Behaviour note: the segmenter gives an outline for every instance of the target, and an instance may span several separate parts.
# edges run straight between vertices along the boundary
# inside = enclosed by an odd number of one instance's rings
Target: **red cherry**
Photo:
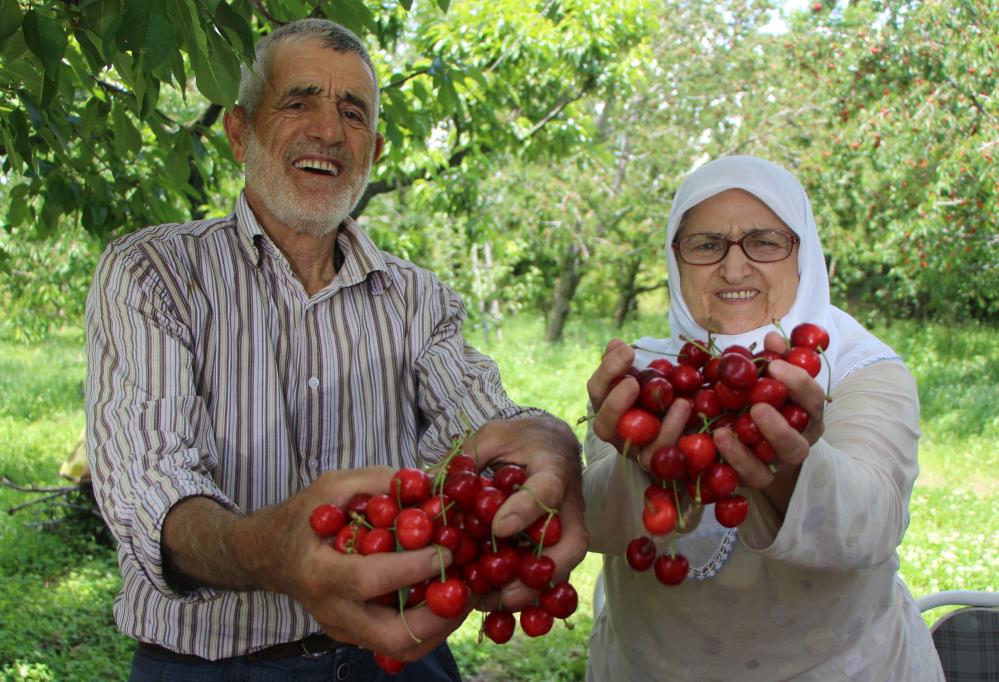
[[[651,535],[661,535],[671,533],[676,526],[677,512],[675,505],[669,494],[657,486],[653,484],[646,489],[642,516],[644,526]]]
[[[756,382],[758,375],[757,368],[750,358],[738,353],[729,353],[722,355],[718,370],[720,383],[734,390],[747,390]]]
[[[813,323],[803,323],[796,326],[792,331],[790,337],[791,346],[797,346],[806,347],[816,351],[828,349],[830,338],[828,333],[825,329],[818,325]]]
[[[736,494],[731,496],[722,498],[715,502],[715,514],[716,518],[721,525],[730,528],[735,527],[742,523],[748,515],[749,509],[749,503],[747,499],[740,495]]]
[[[684,435],[678,439],[677,446],[685,454],[688,473],[705,471],[715,459],[717,454],[717,449],[710,435],[702,433]]]
[[[465,532],[472,538],[476,540],[481,540],[488,537],[491,529],[489,524],[484,521],[477,515],[470,513],[461,516],[461,529]]]
[[[518,573],[518,577],[523,584],[531,588],[538,589],[545,587],[552,580],[556,566],[555,561],[546,555],[536,556],[529,554],[521,559]]]
[[[724,409],[716,391],[709,388],[703,388],[697,392],[694,398],[693,408],[692,413],[696,415],[702,415],[710,420],[721,415]]]
[[[561,535],[561,523],[558,514],[554,514],[549,518],[548,514],[544,514],[527,527],[524,532],[535,545],[539,545],[543,548],[551,547],[559,542]]]
[[[640,572],[647,570],[652,566],[656,556],[656,548],[654,543],[651,538],[643,536],[630,541],[626,550],[626,560],[633,570]]]
[[[478,470],[475,459],[470,456],[465,454],[461,454],[456,456],[450,460],[447,470],[448,476],[456,474],[463,471],[469,471],[476,474]]]
[[[477,474],[473,472],[465,470],[461,470],[456,473],[449,474],[445,482],[443,490],[445,494],[453,500],[460,506],[466,508],[470,508],[474,501],[479,489],[479,478]]]
[[[484,567],[478,561],[462,566],[462,578],[471,591],[476,594],[484,594],[492,590],[493,586],[486,574]]]
[[[640,447],[649,443],[658,435],[661,423],[657,417],[649,412],[640,408],[631,408],[622,414],[616,425],[616,431],[619,438],[633,446]]]
[[[449,578],[443,581],[434,581],[427,587],[426,599],[427,605],[434,614],[444,618],[454,618],[462,614],[468,602],[469,596],[469,591],[463,580],[456,578]]]
[[[502,587],[517,578],[520,567],[520,556],[514,548],[509,546],[500,547],[496,552],[486,552],[480,556],[478,563],[482,568],[486,578],[494,587]]]
[[[578,594],[574,587],[567,581],[563,581],[541,594],[539,599],[541,607],[556,618],[565,619],[572,615],[576,610],[578,605]]]
[[[640,386],[643,386],[653,379],[666,378],[666,375],[657,369],[649,367],[639,371],[636,377]]]
[[[365,536],[369,531],[365,526],[358,524],[352,524],[342,527],[336,536],[334,546],[337,551],[348,554],[355,553],[359,553],[359,545]]]
[[[702,369],[703,376],[704,380],[710,384],[714,384],[719,381],[718,370],[721,358],[720,356],[713,356]]]
[[[516,620],[512,613],[504,612],[490,612],[485,618],[483,624],[483,631],[488,638],[498,644],[502,644],[510,640],[515,630]]]
[[[311,514],[309,519],[310,525],[316,534],[323,538],[330,537],[336,535],[345,524],[347,519],[346,515],[342,509],[334,504],[323,504],[316,507]]]
[[[519,487],[525,483],[527,479],[527,475],[524,469],[516,465],[511,464],[502,466],[495,472],[492,485],[503,492],[508,496],[513,494]]]
[[[362,493],[356,494],[350,499],[345,507],[345,511],[348,515],[357,514],[365,516],[368,502],[372,496],[370,494]]]
[[[454,554],[453,565],[462,566],[466,565],[477,560],[479,553],[479,545],[475,540],[465,532],[461,532],[461,539],[457,550]]]
[[[412,608],[422,603],[425,599],[426,591],[431,581],[429,580],[425,580],[411,586],[404,605],[404,608]]]
[[[395,543],[391,532],[385,528],[376,528],[363,535],[358,542],[358,552],[363,555],[391,552],[395,550]]]
[[[739,354],[751,360],[754,358],[753,353],[747,348],[741,345],[737,344],[733,344],[724,349],[722,355],[730,353],[734,353]]]
[[[420,507],[435,524],[442,525],[451,519],[456,512],[450,511],[448,508],[452,503],[449,497],[443,494],[438,494],[429,498],[422,503]]]
[[[680,396],[693,396],[703,383],[703,378],[696,368],[690,365],[678,364],[671,371],[667,378],[674,388],[675,395]]]
[[[686,456],[677,446],[667,445],[657,449],[650,460],[650,471],[656,478],[667,481],[676,480],[682,480],[686,475]]]
[[[457,553],[461,544],[462,533],[457,527],[439,525],[434,528],[432,539],[434,544],[445,547],[453,553]]]
[[[796,346],[787,351],[783,359],[791,364],[805,369],[812,378],[817,376],[821,369],[821,358],[815,351],[806,347]]]
[[[659,358],[652,360],[647,367],[660,371],[663,375],[668,377],[669,373],[674,366],[672,362],[665,358]]]
[[[779,409],[784,405],[788,397],[788,390],[786,385],[780,381],[769,377],[765,377],[757,380],[750,390],[749,400],[750,404],[765,403],[772,405],[774,408]]]
[[[674,390],[672,384],[664,377],[656,377],[643,384],[640,391],[638,400],[639,404],[653,414],[663,415],[674,401]]]
[[[502,491],[491,486],[487,486],[480,489],[476,495],[473,504],[473,513],[485,523],[490,525],[498,510],[506,499],[506,494]]]
[[[394,473],[390,482],[390,495],[399,502],[400,506],[407,506],[420,504],[431,496],[432,479],[423,471],[415,468],[402,468]]]
[[[749,404],[749,390],[736,390],[732,389],[723,383],[719,382],[714,385],[714,389],[717,394],[719,400],[724,408],[731,411],[738,410]]]
[[[539,606],[528,606],[521,612],[520,619],[521,627],[526,634],[531,637],[538,637],[547,634],[552,628],[554,621],[553,616],[544,609]]]
[[[687,492],[690,497],[695,503],[703,505],[711,504],[715,502],[717,498],[708,486],[704,483],[702,474],[697,474],[694,478],[686,483]]]
[[[687,558],[681,554],[677,553],[674,555],[664,554],[659,556],[654,563],[654,569],[656,577],[660,582],[666,585],[676,585],[681,583],[686,577],[689,566]]]
[[[406,664],[406,662],[394,658],[385,654],[375,652],[374,655],[375,660],[378,666],[385,672],[392,675],[397,674],[402,671]]]
[[[369,501],[367,507],[367,520],[376,528],[387,528],[392,526],[399,511],[399,507],[393,498],[385,494],[380,494],[372,497]]]
[[[799,432],[803,432],[808,426],[810,419],[808,412],[800,406],[794,403],[788,403],[781,409],[781,413],[790,426]]]
[[[762,435],[757,426],[748,412],[746,412],[736,419],[732,427],[733,431],[741,442],[748,446],[754,445],[763,439]]]
[[[710,360],[711,356],[705,349],[706,344],[702,342],[687,341],[681,348],[678,355],[677,362],[680,364],[692,366],[696,368],[702,367]]]
[[[396,537],[400,545],[407,550],[414,550],[426,546],[430,541],[434,533],[434,525],[429,516],[422,509],[415,507],[410,507],[402,510],[396,518]]]
[[[777,460],[777,453],[767,441],[761,440],[760,442],[752,446],[751,449],[757,459],[766,464],[768,464]]]
[[[764,376],[771,361],[783,359],[782,355],[774,351],[766,350],[761,350],[753,356],[759,369],[759,375]]]
[[[707,486],[716,497],[723,497],[733,494],[739,482],[739,476],[735,469],[730,465],[726,463],[715,462],[706,471],[702,480],[702,486]]]

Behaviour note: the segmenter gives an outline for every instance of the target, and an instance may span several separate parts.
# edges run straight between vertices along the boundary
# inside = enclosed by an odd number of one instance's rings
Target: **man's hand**
[[[524,468],[528,478],[521,488],[507,499],[494,518],[492,528],[497,537],[508,537],[524,529],[550,509],[557,509],[563,534],[557,544],[544,550],[556,563],[555,582],[564,579],[585,556],[589,542],[583,521],[583,504],[581,490],[580,444],[569,426],[560,420],[542,416],[487,422],[469,442],[474,444],[480,467],[489,466],[497,468],[505,464],[515,464]],[[502,606],[508,610],[519,610],[533,601],[539,593],[516,580],[502,591]],[[500,606],[499,594],[485,595],[479,609],[494,610]]]
[[[344,506],[354,494],[387,492],[393,471],[382,466],[323,474],[312,484],[277,507],[267,508],[245,517],[237,517],[210,500],[198,497],[183,501],[170,512],[164,526],[164,541],[174,567],[193,582],[228,589],[262,589],[289,595],[305,607],[333,639],[354,644],[404,660],[416,660],[440,645],[463,621],[474,600],[463,615],[453,619],[441,619],[425,607],[407,610],[404,621],[398,609],[373,605],[369,600],[439,575],[452,558],[447,550],[430,547],[416,551],[363,556],[342,554],[314,534],[308,517],[317,505],[328,502]]]

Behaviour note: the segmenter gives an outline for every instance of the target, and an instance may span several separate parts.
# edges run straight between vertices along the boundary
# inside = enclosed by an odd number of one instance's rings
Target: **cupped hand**
[[[472,598],[463,614],[453,619],[439,618],[427,608],[409,609],[401,616],[399,609],[375,605],[369,601],[439,575],[451,560],[449,551],[432,547],[406,552],[373,554],[366,556],[340,553],[312,531],[308,519],[313,508],[321,503],[333,503],[342,506],[356,493],[378,494],[388,490],[393,471],[385,467],[367,468],[324,473],[314,483],[274,509],[270,515],[269,528],[276,539],[273,555],[266,565],[264,584],[269,589],[290,595],[311,613],[330,637],[408,661],[417,660],[444,642],[447,636],[461,624],[476,602]]]
[[[736,436],[730,428],[721,428],[714,432],[714,440],[722,457],[736,469],[745,485],[764,492],[781,515],[785,512],[794,489],[800,467],[809,454],[810,448],[824,433],[823,416],[825,401],[825,390],[803,369],[780,360],[769,363],[768,374],[787,385],[789,398],[809,413],[809,425],[800,433],[790,426],[778,410],[769,404],[761,403],[752,406],[749,413],[763,436],[776,452],[777,458],[776,473],[758,459]],[[771,331],[765,339],[765,348],[781,354],[787,350],[786,341],[778,334]]]
[[[620,417],[635,404],[639,394],[639,383],[634,377],[624,375],[634,362],[634,349],[620,339],[613,339],[608,344],[601,362],[588,381],[587,388],[591,404],[594,410],[593,431],[600,439],[612,444],[621,453],[636,461],[645,471],[649,471],[650,462],[655,451],[665,445],[674,445],[682,433],[692,408],[691,402],[683,398],[676,399],[664,415],[659,433],[653,441],[638,448],[618,435],[617,426]]]
[[[550,510],[557,510],[562,529],[560,542],[543,550],[556,564],[555,581],[562,580],[585,556],[590,541],[583,522],[583,505],[581,487],[580,447],[577,438],[567,424],[548,415],[487,422],[474,436],[477,455],[480,465],[498,468],[503,465],[514,464],[524,468],[527,478],[523,485],[505,500],[493,520],[492,529],[497,537],[509,537],[521,531]],[[479,605],[482,610],[497,610],[501,604],[507,610],[516,611],[531,603],[539,592],[526,587],[518,580],[506,586],[500,594],[485,595]]]

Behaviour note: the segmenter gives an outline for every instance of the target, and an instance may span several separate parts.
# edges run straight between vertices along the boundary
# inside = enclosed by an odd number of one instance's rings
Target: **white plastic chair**
[[[965,607],[947,613],[935,621],[930,630],[947,682],[970,682],[999,681],[999,593],[983,591],[960,591],[954,590],[931,594],[918,599],[916,603],[922,613],[941,606],[957,605]]]

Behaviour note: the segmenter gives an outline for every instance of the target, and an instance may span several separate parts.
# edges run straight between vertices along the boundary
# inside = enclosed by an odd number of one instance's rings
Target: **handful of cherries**
[[[522,468],[513,464],[499,467],[491,476],[479,471],[474,457],[461,453],[462,438],[443,461],[428,471],[405,467],[394,472],[387,494],[357,494],[342,508],[334,504],[318,505],[309,517],[312,529],[340,552],[367,555],[382,552],[418,550],[431,544],[449,549],[454,561],[439,576],[377,598],[374,602],[387,606],[397,605],[404,617],[407,609],[426,606],[436,615],[452,619],[464,613],[472,594],[486,594],[519,579],[525,586],[542,591],[537,603],[520,611],[521,629],[532,638],[549,633],[556,618],[567,619],[578,606],[578,593],[568,581],[554,582],[556,564],[541,551],[560,542],[562,527],[557,511],[537,502],[546,512],[519,534],[508,538],[496,538],[491,532],[492,519],[509,496],[523,487],[528,477]],[[515,615],[505,609],[485,614],[481,632],[499,645],[510,640],[516,627]],[[406,663],[381,653],[374,654],[379,667],[392,674],[400,672]]]
[[[653,567],[658,580],[667,586],[681,583],[688,573],[688,559],[673,549],[657,556],[657,547],[650,536],[667,535],[683,522],[680,507],[681,485],[694,505],[713,504],[715,517],[723,527],[736,527],[748,517],[749,501],[735,491],[741,480],[736,470],[719,456],[711,433],[727,425],[760,461],[775,469],[776,452],[761,433],[748,411],[754,403],[768,403],[778,410],[789,424],[800,433],[807,428],[810,418],[807,411],[789,399],[787,385],[767,374],[770,361],[780,359],[803,368],[814,378],[820,373],[822,354],[829,344],[829,333],[819,325],[804,322],[793,329],[784,355],[764,349],[755,353],[737,344],[719,351],[711,341],[686,340],[674,363],[664,357],[652,361],[646,369],[629,368],[625,375],[635,376],[640,388],[636,404],[622,414],[616,425],[617,436],[624,441],[624,456],[631,447],[641,447],[653,442],[659,433],[663,416],[678,396],[691,401],[693,408],[683,434],[674,445],[661,446],[653,454],[648,467],[654,480],[643,495],[642,520],[648,534],[632,540],[627,547],[626,560],[633,570],[641,572]]]

